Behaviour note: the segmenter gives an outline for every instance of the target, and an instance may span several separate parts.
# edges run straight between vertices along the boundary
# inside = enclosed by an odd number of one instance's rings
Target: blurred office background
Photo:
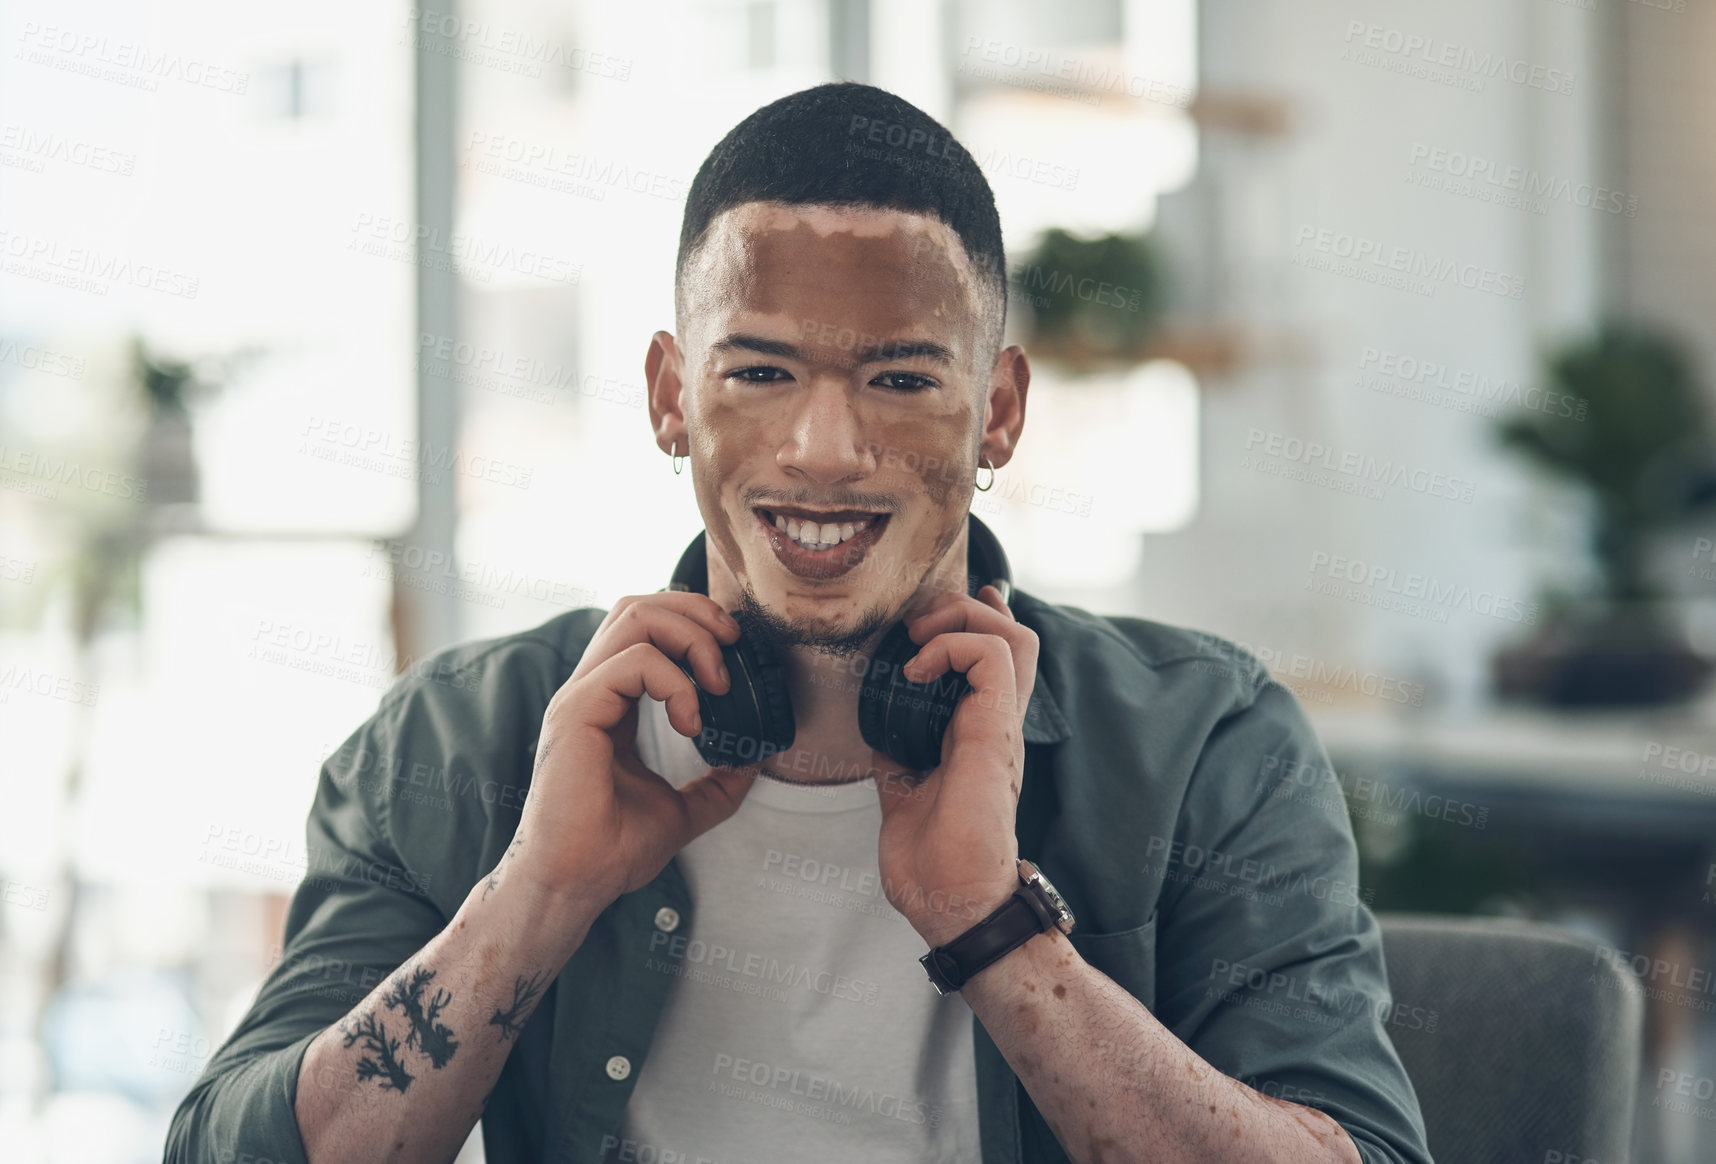
[[[708,148],[758,104],[829,78],[863,79],[901,93],[952,127],[990,176],[1015,270],[1011,330],[1038,356],[1023,451],[976,505],[1008,547],[1021,586],[1056,601],[1198,627],[1257,651],[1314,716],[1349,800],[1375,908],[1540,917],[1592,933],[1651,986],[1635,1159],[1684,1164],[1716,1157],[1716,1104],[1682,1101],[1716,1076],[1716,707],[1703,660],[1716,652],[1716,555],[1706,414],[1716,390],[1716,11],[1701,0],[754,0],[462,0],[445,4],[0,3],[0,788],[0,1153],[7,1161],[103,1164],[157,1159],[169,1115],[277,958],[284,906],[306,866],[302,825],[320,762],[371,710],[398,670],[435,649],[659,587],[699,524],[690,489],[649,438],[641,364],[650,332],[671,326],[671,270],[685,190]]]

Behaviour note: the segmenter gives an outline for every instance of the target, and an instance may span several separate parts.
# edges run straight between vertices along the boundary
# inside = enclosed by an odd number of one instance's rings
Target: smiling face
[[[698,503],[709,534],[710,594],[727,609],[746,609],[787,640],[838,653],[863,648],[923,588],[963,587],[965,522],[980,456],[999,468],[1010,457],[1022,420],[1028,370],[1016,346],[992,356],[995,310],[954,232],[938,219],[901,211],[752,202],[718,215],[683,274],[682,335],[656,334],[648,360],[651,417],[662,449],[688,451]]]

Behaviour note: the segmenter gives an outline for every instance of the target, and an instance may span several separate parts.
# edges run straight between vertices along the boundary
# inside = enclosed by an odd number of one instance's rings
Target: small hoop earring
[[[993,465],[989,464],[989,458],[985,455],[978,471],[979,476],[984,468],[988,468],[991,475],[987,484],[975,484],[975,488],[979,491],[987,491],[993,486],[995,470]]]
[[[675,475],[681,475],[683,464],[687,458],[677,453],[677,444],[675,444],[673,453],[671,454],[673,471]]]

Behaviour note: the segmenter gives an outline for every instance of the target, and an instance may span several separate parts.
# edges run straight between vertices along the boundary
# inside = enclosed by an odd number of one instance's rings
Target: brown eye
[[[736,378],[749,383],[770,383],[782,378],[790,378],[784,370],[773,366],[755,366],[735,370],[725,374],[725,378]]]
[[[872,383],[880,383],[884,381],[894,381],[886,386],[902,392],[920,392],[936,386],[935,381],[919,374],[898,372],[887,373],[877,377]]]

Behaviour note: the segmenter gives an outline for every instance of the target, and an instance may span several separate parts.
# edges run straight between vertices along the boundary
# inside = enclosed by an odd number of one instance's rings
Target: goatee
[[[889,622],[886,612],[873,608],[862,615],[854,626],[847,630],[836,631],[813,625],[806,625],[787,620],[762,606],[749,586],[742,584],[740,607],[732,614],[746,636],[762,636],[778,646],[791,645],[802,646],[821,653],[843,658],[858,654],[876,633]]]

